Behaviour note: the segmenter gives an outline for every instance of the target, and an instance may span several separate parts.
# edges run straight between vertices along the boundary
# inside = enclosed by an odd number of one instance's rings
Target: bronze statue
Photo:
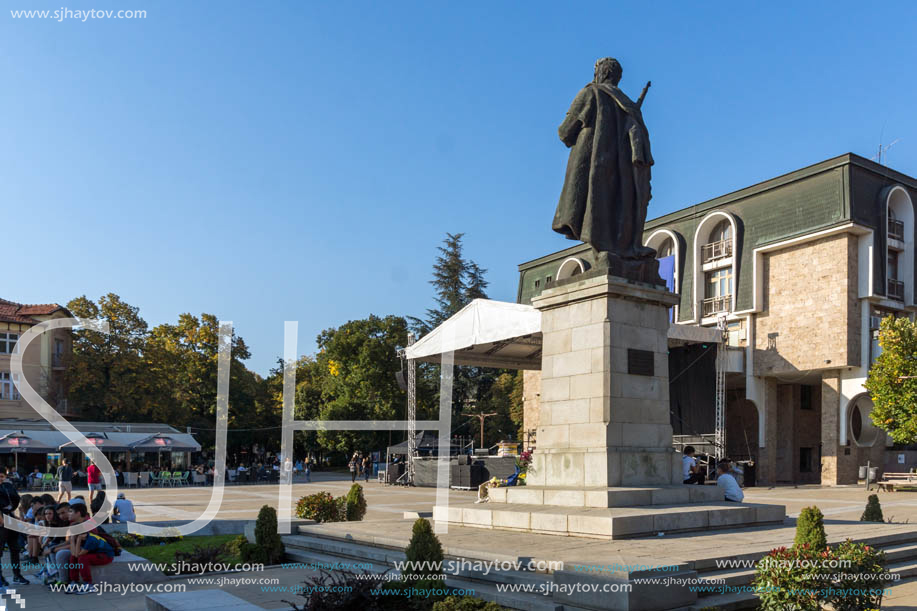
[[[552,226],[554,230],[571,239],[581,240],[592,247],[597,268],[608,269],[610,273],[648,282],[659,283],[655,251],[641,244],[649,199],[652,159],[648,132],[640,109],[650,83],[635,103],[617,87],[622,75],[622,68],[615,58],[603,58],[596,61],[594,81],[585,86],[576,97],[558,131],[561,140],[571,149],[564,184]]]

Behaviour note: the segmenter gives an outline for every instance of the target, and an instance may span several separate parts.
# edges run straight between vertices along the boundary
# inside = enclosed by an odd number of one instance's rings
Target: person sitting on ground
[[[31,508],[33,496],[30,494],[25,494],[20,497],[16,512],[16,517],[21,520],[31,522],[33,517],[31,513]]]
[[[699,470],[696,459],[694,458],[695,448],[689,445],[684,448],[682,461],[683,469],[683,484],[704,484],[704,476]]]
[[[744,498],[744,494],[738,484],[734,476],[730,472],[730,467],[728,462],[722,461],[717,466],[717,487],[724,492],[724,497],[726,501],[737,502],[742,502]]]
[[[52,565],[48,571],[49,583],[55,583],[59,585],[67,585],[69,578],[69,573],[68,566],[70,559],[70,544],[68,538],[61,538],[51,546],[49,552],[49,559]],[[70,503],[62,502],[57,505],[56,510],[59,526],[65,526],[71,524],[72,514]]]
[[[105,491],[99,491],[94,499],[90,502],[90,513],[93,519],[98,525],[99,521],[95,516],[100,512],[103,505],[105,501],[106,495]],[[109,518],[107,517],[101,523],[109,523]]]
[[[72,484],[73,472],[72,468],[69,464],[69,460],[65,458],[62,461],[61,465],[57,470],[59,494],[57,498],[57,502],[60,503],[65,493],[66,494],[68,504],[71,499],[72,491]]]
[[[125,522],[132,522],[136,521],[136,518],[133,505],[131,501],[126,499],[124,492],[119,492],[115,502],[112,517],[112,523]]]
[[[55,560],[56,552],[61,544],[66,544],[66,539],[62,537],[41,536],[38,562],[42,568],[36,575],[45,585],[57,580],[58,572]],[[48,527],[60,527],[69,524],[69,505],[67,509],[67,523],[61,521],[58,509],[51,505],[46,505],[43,510],[42,517],[37,524]]]
[[[67,593],[83,594],[98,593],[98,588],[92,581],[91,566],[99,566],[111,563],[116,552],[107,541],[99,535],[91,532],[72,536],[70,542],[70,568],[69,572],[70,584],[67,589]],[[72,506],[73,513],[72,524],[78,524],[88,520],[89,516],[85,503]]]

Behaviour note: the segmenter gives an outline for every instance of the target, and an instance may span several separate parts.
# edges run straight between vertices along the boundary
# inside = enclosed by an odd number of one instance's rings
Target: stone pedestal
[[[668,308],[676,303],[677,296],[660,287],[632,282],[603,273],[589,272],[554,284],[532,302],[542,312],[542,381],[536,449],[524,486],[489,489],[490,502],[477,504],[469,500],[434,506],[433,520],[471,527],[604,539],[647,536],[662,532],[682,532],[778,523],[785,518],[784,506],[727,503],[717,486],[684,486],[681,457],[673,448],[668,386]]]
[[[542,363],[542,383],[537,446],[527,484],[565,488],[601,488],[623,486],[662,486],[682,483],[681,460],[673,449],[668,390],[668,308],[676,303],[677,297],[663,288],[629,282],[610,275],[577,276],[545,291],[532,302],[542,313],[543,354]]]

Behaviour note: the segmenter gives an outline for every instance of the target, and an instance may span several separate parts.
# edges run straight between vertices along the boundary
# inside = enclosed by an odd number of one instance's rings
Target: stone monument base
[[[634,507],[577,507],[537,504],[529,505],[491,502],[478,504],[465,500],[445,506],[433,506],[433,521],[446,521],[449,525],[608,540],[652,536],[662,533],[674,533],[779,524],[785,520],[785,507],[776,505],[712,502],[687,505],[654,505]],[[685,488],[702,488],[699,486],[685,486]]]
[[[495,488],[489,490],[490,503],[501,503],[535,505],[549,505],[567,507],[590,508],[637,507],[644,506],[689,504],[719,502],[723,500],[723,492],[715,486],[706,486],[677,484],[672,486],[646,487],[624,487],[590,488],[547,486],[519,486]]]

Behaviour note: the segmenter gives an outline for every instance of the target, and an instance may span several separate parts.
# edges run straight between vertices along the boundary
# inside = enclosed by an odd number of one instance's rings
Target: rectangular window
[[[813,470],[813,448],[800,448],[800,452],[799,469],[800,473],[811,473]]]
[[[800,410],[813,410],[812,397],[812,387],[807,385],[803,385],[800,389]]]
[[[708,298],[732,296],[732,275],[731,268],[723,268],[718,270],[713,271],[706,273],[706,297]]]
[[[14,333],[0,332],[0,354],[11,354],[15,353],[18,340],[18,333]]]
[[[18,376],[13,375],[9,372],[2,372],[0,375],[0,399],[5,400],[19,400],[20,398],[18,387]]]

